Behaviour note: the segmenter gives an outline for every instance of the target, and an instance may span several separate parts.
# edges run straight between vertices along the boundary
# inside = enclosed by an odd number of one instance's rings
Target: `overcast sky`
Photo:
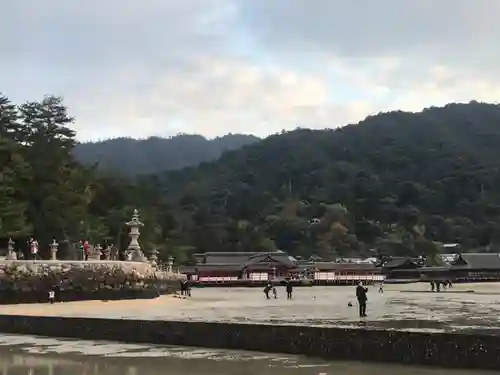
[[[62,95],[76,121],[75,126],[80,140],[99,139],[120,136],[144,137],[152,135],[169,136],[180,132],[201,134],[211,137],[231,132],[251,133],[262,136],[299,126],[314,128],[333,127],[362,120],[366,115],[392,109],[419,110],[426,106],[474,100],[497,102],[500,98],[500,1],[492,0],[138,0],[3,0],[1,8],[0,90],[16,102],[40,99],[45,94]]]

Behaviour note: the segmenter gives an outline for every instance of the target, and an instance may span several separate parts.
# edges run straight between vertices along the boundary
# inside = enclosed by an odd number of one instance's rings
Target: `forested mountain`
[[[469,249],[481,246],[494,246],[500,238],[500,106],[472,102],[468,104],[450,104],[443,108],[429,108],[420,113],[392,112],[369,117],[360,123],[335,130],[298,130],[270,137],[256,144],[237,151],[226,153],[216,162],[147,178],[167,197],[176,213],[177,224],[191,244],[200,251],[266,248],[278,248],[297,255],[318,254],[328,259],[339,255],[368,254],[368,249],[375,247],[382,252],[417,255],[437,252],[432,241],[459,242]]]
[[[79,161],[87,165],[98,163],[99,168],[116,172],[128,176],[133,176],[139,174],[149,174],[191,166],[195,166],[202,162],[215,160],[225,151],[235,150],[260,139],[252,135],[230,134],[210,140],[198,135],[189,135],[183,134],[169,138],[152,137],[142,140],[127,138],[119,138],[96,142],[81,143],[76,145],[74,149],[74,154]]]
[[[178,263],[187,262],[194,251],[249,251],[281,249],[293,255],[309,256],[315,253],[329,260],[338,256],[382,254],[427,256],[430,262],[436,262],[438,249],[434,241],[461,243],[466,250],[482,246],[492,252],[500,240],[500,106],[474,102],[427,109],[420,113],[392,112],[369,117],[360,123],[335,130],[298,130],[273,136],[235,151],[226,152],[216,161],[203,163],[198,166],[133,179],[119,178],[93,166],[82,165],[74,157],[75,135],[70,128],[72,119],[59,98],[47,97],[41,101],[14,105],[5,97],[0,98],[0,239],[14,238],[19,240],[33,234],[45,250],[52,239],[74,241],[85,238],[95,243],[106,241],[117,243],[123,249],[127,244],[127,231],[124,224],[130,217],[134,208],[139,208],[144,225],[140,240],[146,252],[157,246],[161,260],[172,254]]]

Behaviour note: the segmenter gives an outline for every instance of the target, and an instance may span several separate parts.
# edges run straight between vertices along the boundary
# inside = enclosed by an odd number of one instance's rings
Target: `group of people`
[[[37,240],[32,237],[30,237],[28,241],[29,253],[30,256],[32,260],[36,260],[39,259],[39,245]],[[25,257],[23,251],[19,250],[18,252],[12,250],[11,259],[15,260],[17,259],[21,260],[25,259]]]
[[[368,298],[367,297],[368,288],[364,286],[361,281],[356,288],[356,297],[358,302],[359,310],[359,317],[366,317],[366,307]],[[277,289],[269,281],[266,285],[263,291],[267,300],[271,299],[271,292],[275,300],[278,298]],[[293,289],[293,285],[288,280],[285,285],[287,299],[292,299]],[[379,287],[379,293],[383,293],[383,286],[382,283]],[[353,306],[352,305],[349,301],[349,306]]]
[[[442,285],[443,289],[450,288],[453,286],[451,281],[449,280],[440,280],[434,281],[436,280],[432,280],[430,281],[431,291],[433,291],[440,292],[441,288]]]
[[[188,280],[181,280],[180,283],[180,291],[182,296],[186,296],[191,297],[191,287],[187,281]]]
[[[275,286],[274,286],[270,283],[268,283],[265,287],[263,291],[265,295],[267,300],[271,299],[270,294],[271,291],[275,300],[278,298],[277,290]],[[291,281],[286,281],[285,288],[288,301],[292,299],[293,289],[293,285],[289,282]]]

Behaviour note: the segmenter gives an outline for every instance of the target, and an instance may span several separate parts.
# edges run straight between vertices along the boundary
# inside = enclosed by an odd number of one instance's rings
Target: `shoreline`
[[[388,329],[321,327],[306,326],[197,322],[155,321],[119,319],[37,316],[17,315],[0,315],[0,332],[8,334],[45,336],[55,338],[70,338],[84,340],[102,340],[126,343],[172,345],[178,346],[251,351],[268,353],[301,355],[329,360],[337,360],[403,364],[408,365],[437,366],[442,368],[500,370],[500,358],[497,354],[500,343],[500,335],[492,335],[477,333],[453,333],[413,332]]]
[[[91,340],[104,340],[131,343],[142,343],[256,351],[316,356],[329,360],[350,360],[373,361],[460,368],[500,369],[500,358],[497,354],[500,343],[500,307],[497,303],[499,284],[457,284],[451,290],[431,293],[427,285],[386,285],[383,293],[378,293],[378,287],[369,287],[368,318],[358,318],[356,307],[350,308],[347,302],[355,300],[354,288],[328,287],[296,288],[291,301],[284,298],[284,288],[278,288],[278,299],[266,300],[261,290],[237,288],[194,290],[191,298],[174,295],[166,295],[147,300],[91,301],[0,306],[0,332]]]

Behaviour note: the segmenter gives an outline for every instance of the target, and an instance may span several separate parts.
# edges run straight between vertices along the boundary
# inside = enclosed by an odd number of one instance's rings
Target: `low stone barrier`
[[[151,285],[147,287],[135,288],[103,289],[91,291],[81,290],[61,290],[55,289],[55,298],[56,302],[66,302],[96,300],[109,301],[116,300],[139,299],[149,299],[156,298],[163,294],[168,294],[175,293],[174,285],[170,288],[162,284],[157,285]],[[48,291],[22,291],[0,290],[0,305],[24,304],[39,303],[48,303]]]
[[[348,360],[398,363],[459,368],[494,369],[500,370],[500,335],[469,333],[437,333],[371,329],[277,325],[235,324],[225,323],[129,320],[113,319],[0,315],[0,332],[14,334],[27,334],[53,337],[130,342],[246,350],[307,355],[332,360]]]
[[[47,302],[49,290],[55,290],[55,301],[111,300],[145,298],[154,298],[161,294],[174,293],[180,289],[180,275],[158,271],[148,263],[140,262],[100,261],[42,261],[6,261],[0,262],[0,304],[11,304]]]

